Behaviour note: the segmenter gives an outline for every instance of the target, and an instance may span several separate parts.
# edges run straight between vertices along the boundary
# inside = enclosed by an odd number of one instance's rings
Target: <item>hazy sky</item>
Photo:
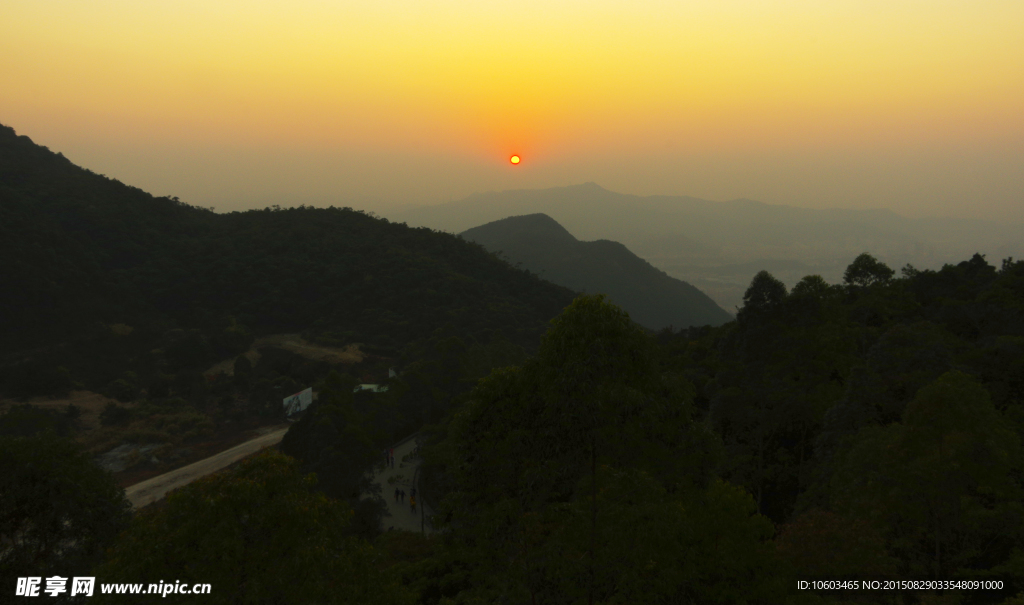
[[[221,210],[376,198],[397,203],[452,200],[477,191],[560,186],[590,181],[623,193],[692,195],[716,200],[743,197],[802,206],[887,207],[908,215],[955,215],[1018,219],[1024,215],[1024,8],[1023,0],[596,0],[274,1],[4,0],[0,24],[0,121],[90,169],[153,192]],[[524,160],[514,168],[507,160],[515,152]]]

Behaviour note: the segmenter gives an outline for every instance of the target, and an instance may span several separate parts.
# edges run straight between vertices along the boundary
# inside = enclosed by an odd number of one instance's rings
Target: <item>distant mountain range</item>
[[[1015,254],[1024,249],[1024,224],[962,219],[911,219],[884,209],[814,209],[768,204],[746,199],[718,202],[683,196],[637,196],[609,191],[592,182],[568,187],[483,193],[445,204],[405,209],[395,213],[394,218],[409,224],[458,233],[471,227],[509,216],[545,213],[584,240],[611,239],[624,243],[639,254],[715,259],[734,264],[762,259],[801,260],[815,258],[846,259],[867,249],[878,256],[902,255],[925,261],[959,262],[966,254],[980,251],[994,256]]]
[[[492,252],[499,252],[510,261],[554,283],[579,291],[606,294],[610,301],[626,310],[634,321],[648,328],[657,330],[668,326],[683,327],[722,324],[734,319],[710,298],[694,286],[669,276],[634,254],[621,243],[607,240],[581,242],[548,215],[540,213],[506,218],[464,231],[459,235],[464,239],[479,243]]]
[[[946,262],[957,262],[979,251],[996,264],[1004,257],[1024,257],[1024,224],[952,219],[909,219],[888,210],[812,209],[768,204],[746,199],[718,202],[683,196],[636,196],[609,191],[592,182],[568,187],[483,193],[445,204],[406,209],[388,214],[390,219],[455,233],[505,217],[544,213],[584,241],[606,239],[621,242],[633,252],[669,274],[698,286],[725,309],[734,309],[754,274],[764,267],[791,286],[807,274],[819,274],[833,282],[841,280],[843,270],[859,254],[867,251],[896,269],[910,262],[919,268],[939,268]]]

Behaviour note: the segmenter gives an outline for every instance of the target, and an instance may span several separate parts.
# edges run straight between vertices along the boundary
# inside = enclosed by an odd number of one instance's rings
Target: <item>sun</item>
[[[510,159],[510,162],[515,165],[520,163],[520,157],[517,155],[512,155]]]

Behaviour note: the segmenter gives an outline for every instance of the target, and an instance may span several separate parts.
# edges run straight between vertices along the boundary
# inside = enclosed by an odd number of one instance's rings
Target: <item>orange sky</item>
[[[476,191],[557,186],[590,181],[626,193],[691,195],[713,199],[746,198],[805,206],[888,207],[903,213],[1016,218],[1024,213],[1024,3],[1019,0],[723,0],[696,2],[569,1],[417,2],[403,0],[262,2],[6,0],[0,22],[0,122],[92,169],[158,194],[177,195],[189,203],[229,210],[274,204],[342,204],[371,197],[398,203],[456,199]],[[524,157],[520,167],[507,162],[513,152]]]

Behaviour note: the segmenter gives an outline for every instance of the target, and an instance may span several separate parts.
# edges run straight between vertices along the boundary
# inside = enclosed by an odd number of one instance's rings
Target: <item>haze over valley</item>
[[[1024,222],[955,218],[907,218],[889,210],[819,209],[767,204],[745,199],[717,202],[690,197],[640,196],[609,191],[594,182],[558,188],[481,193],[455,202],[388,212],[384,215],[393,220],[455,233],[510,216],[545,213],[582,240],[615,240],[669,275],[697,286],[731,314],[742,305],[742,295],[757,271],[767,270],[791,287],[806,275],[819,274],[831,283],[841,283],[844,270],[854,257],[865,250],[897,269],[909,263],[919,269],[938,269],[947,263],[954,263],[979,252],[994,262],[1009,257],[1024,258]]]

